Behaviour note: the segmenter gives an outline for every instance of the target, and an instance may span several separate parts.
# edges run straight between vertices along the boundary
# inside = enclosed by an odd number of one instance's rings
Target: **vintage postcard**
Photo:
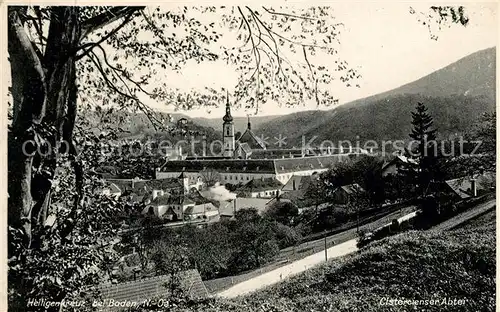
[[[6,162],[5,257],[7,265],[4,306],[10,311],[460,311],[496,311],[496,53],[498,21],[498,3],[340,2],[199,3],[179,1],[131,6],[64,3],[58,5],[4,4],[5,48],[2,55]]]

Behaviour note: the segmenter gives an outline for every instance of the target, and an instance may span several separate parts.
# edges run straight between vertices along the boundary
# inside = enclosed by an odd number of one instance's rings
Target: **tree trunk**
[[[53,7],[44,60],[39,58],[24,30],[20,17],[20,7],[9,8],[9,51],[11,62],[13,99],[16,110],[9,139],[9,225],[16,227],[23,227],[26,237],[26,245],[30,247],[34,228],[43,224],[48,209],[51,180],[54,176],[59,146],[65,130],[72,131],[76,115],[75,54],[79,43],[80,29],[78,18],[78,7]],[[48,143],[50,153],[46,156],[31,152],[39,146],[38,142],[41,137]],[[35,162],[44,171],[33,174],[32,169]],[[73,106],[68,110],[68,102]],[[30,149],[27,154],[26,147]],[[66,135],[68,139],[72,135]]]
[[[33,202],[31,192],[32,165],[35,145],[34,141],[35,137],[34,126],[39,124],[44,115],[44,106],[46,94],[45,77],[42,65],[23,27],[20,16],[23,9],[19,7],[8,7],[8,49],[10,57],[12,80],[12,93],[15,109],[13,124],[9,134],[8,159],[8,188],[9,196],[8,211],[9,225],[18,228],[23,228],[28,246],[31,238],[31,211]]]

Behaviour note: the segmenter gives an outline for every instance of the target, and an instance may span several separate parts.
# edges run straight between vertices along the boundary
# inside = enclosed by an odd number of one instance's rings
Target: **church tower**
[[[228,157],[233,157],[235,148],[234,128],[233,119],[230,110],[229,98],[229,94],[227,94],[226,113],[223,119],[223,156]]]

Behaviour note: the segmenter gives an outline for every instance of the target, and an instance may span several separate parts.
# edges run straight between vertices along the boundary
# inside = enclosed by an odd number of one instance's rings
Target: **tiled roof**
[[[269,159],[286,158],[290,158],[291,156],[296,157],[301,157],[302,155],[302,150],[300,149],[268,149],[264,150],[253,150],[252,153],[252,158],[257,159]]]
[[[167,161],[160,169],[160,171],[167,172],[199,172],[208,168],[212,169],[220,173],[228,172],[229,173],[266,173],[277,174],[302,171],[328,169],[337,163],[347,161],[355,158],[360,154],[344,154],[340,155],[331,155],[293,158],[275,159],[249,159],[245,160],[239,159],[224,159],[210,160],[206,159],[198,160],[177,160]]]
[[[183,185],[179,178],[171,178],[157,179],[147,180],[146,183],[147,186],[152,189],[162,189],[162,190],[175,188],[179,188],[183,187]]]
[[[183,204],[184,205],[193,204],[198,205],[211,203],[210,200],[204,197],[197,191],[193,191],[188,194],[178,193],[180,194],[165,194],[157,197],[151,201],[150,205],[179,205]]]
[[[389,161],[384,163],[382,167],[382,170],[384,170],[391,166],[393,164],[403,164],[401,163],[407,164],[416,165],[418,164],[417,160],[408,157],[403,155],[398,155],[393,158],[393,159]]]
[[[238,142],[243,143],[247,143],[252,150],[257,149],[266,149],[265,143],[257,136],[253,133],[253,131],[247,128],[246,130],[241,136],[238,140]]]
[[[199,172],[208,168],[209,168],[221,173],[226,172],[233,172],[264,173],[275,173],[274,164],[272,160],[247,160],[231,159],[229,160],[225,159],[223,160],[181,160],[167,161],[160,169],[160,171],[169,172]]]
[[[110,193],[121,193],[121,191],[119,187],[114,183],[108,183],[108,188],[109,186]]]
[[[167,193],[167,194],[162,195],[157,197],[151,201],[150,205],[167,205],[169,204],[169,200],[171,196],[171,195]]]
[[[238,146],[241,147],[241,148],[244,152],[248,154],[252,153],[252,150],[248,144],[249,143],[243,143],[237,142]]]
[[[317,156],[294,158],[274,159],[277,174],[293,172],[310,170],[314,170],[329,169],[334,165],[344,161],[347,161],[356,157],[356,154],[344,154],[340,155],[335,155]]]
[[[168,204],[171,205],[184,205],[192,204],[196,203],[189,198],[183,195],[176,195],[174,196],[170,196],[168,200]]]
[[[308,207],[317,204],[318,197],[312,196],[311,195],[307,193],[307,189],[299,189],[299,190],[287,192],[282,194],[279,196],[279,200],[284,202],[288,201],[300,208]]]
[[[455,179],[447,180],[445,183],[459,196],[463,199],[468,198],[472,196],[471,181],[472,177],[462,177]],[[495,173],[486,173],[484,174],[473,177],[476,181],[476,190],[478,194],[488,191],[490,187],[495,185]]]
[[[192,190],[186,197],[188,198],[194,203],[197,205],[211,203],[211,201],[203,196],[198,190]]]
[[[98,287],[103,300],[108,300],[113,299],[118,302],[131,301],[138,301],[147,299],[162,298],[168,298],[169,292],[164,286],[170,279],[170,275],[164,275],[117,284],[105,284]],[[200,276],[198,271],[193,269],[194,270],[188,270],[180,273],[181,286],[188,291],[188,297],[193,299],[198,298],[208,298],[208,292]]]
[[[266,159],[293,158],[291,157],[298,158],[302,157],[327,156],[343,155],[352,154],[367,154],[368,152],[359,148],[354,148],[349,152],[348,148],[343,149],[339,148],[328,148],[325,147],[321,148],[316,148],[304,149],[300,148],[280,149],[252,150],[252,159]]]
[[[364,192],[364,190],[359,184],[355,183],[354,184],[344,185],[339,188],[343,189],[347,194],[352,195],[350,194],[355,194],[360,192]]]
[[[264,179],[253,179],[251,180],[239,189],[238,191],[245,192],[257,192],[269,190],[275,190],[283,188],[283,184],[276,179],[274,178],[266,178]]]
[[[107,179],[106,181],[113,184],[123,193],[127,191],[130,191],[138,195],[144,196],[144,195],[153,191],[154,190],[164,190],[179,189],[183,188],[181,181],[177,178],[165,178],[163,179],[142,180],[134,179]]]
[[[191,214],[200,214],[208,212],[217,212],[217,208],[211,203],[206,203],[208,204],[199,204],[192,206],[188,207],[184,212],[184,214],[188,215]]]
[[[282,188],[283,191],[287,191],[302,190],[307,189],[307,188],[311,182],[311,176],[303,176],[293,175],[288,181]],[[295,184],[295,188],[294,190],[294,186]]]

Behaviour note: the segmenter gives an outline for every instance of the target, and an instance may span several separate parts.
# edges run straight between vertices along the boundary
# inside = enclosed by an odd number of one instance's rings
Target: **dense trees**
[[[365,191],[364,195],[371,205],[376,205],[380,204],[385,200],[384,189],[384,185],[382,176],[382,172],[383,159],[372,156],[364,156],[355,161],[343,163],[337,165],[320,176],[324,189],[324,194],[329,198],[331,198],[333,192],[340,186],[352,184],[358,184]]]
[[[137,265],[141,267],[141,276],[148,276],[158,274],[174,274],[183,269],[197,268],[204,279],[210,279],[239,273],[243,271],[259,267],[275,258],[278,253],[279,249],[294,245],[299,242],[301,237],[293,228],[270,219],[261,217],[255,208],[241,209],[236,214],[234,220],[228,220],[209,225],[205,228],[199,228],[192,226],[186,226],[178,229],[158,228],[145,228],[136,240],[124,236],[121,243],[129,247],[133,247],[141,259]],[[124,270],[122,274],[123,278],[132,278]],[[128,253],[126,248],[122,253]]]
[[[277,221],[285,225],[293,225],[294,220],[299,214],[297,206],[290,202],[276,201],[265,210],[262,217]]]

